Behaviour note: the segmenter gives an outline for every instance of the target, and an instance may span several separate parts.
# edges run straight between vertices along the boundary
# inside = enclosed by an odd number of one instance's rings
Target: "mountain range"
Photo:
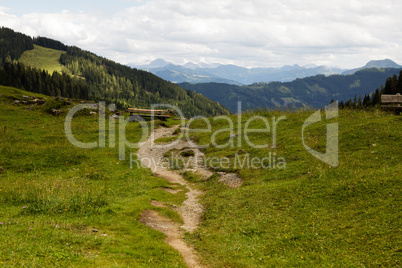
[[[291,108],[309,107],[318,108],[323,107],[333,100],[344,101],[369,95],[384,85],[389,77],[397,76],[402,77],[402,68],[378,68],[372,67],[359,70],[352,74],[348,75],[319,75],[296,79],[290,82],[284,82],[256,83],[241,86],[221,83],[202,83],[194,84],[186,82],[177,84],[185,89],[195,91],[229,108],[232,113],[237,112],[237,102],[241,100],[243,110],[247,110],[259,108],[279,109],[284,107]]]
[[[73,46],[67,46],[58,41],[43,37],[34,38],[3,27],[0,30],[0,85],[10,86],[48,95],[95,100],[103,100],[109,103],[114,103],[120,110],[128,107],[149,108],[152,104],[165,103],[177,106],[188,116],[200,115],[213,116],[236,112],[237,102],[242,100],[244,109],[296,107],[323,107],[332,100],[344,100],[370,94],[391,78],[396,82],[396,75],[402,76],[401,66],[390,60],[371,61],[360,68],[349,70],[311,65],[307,66],[291,65],[278,68],[247,68],[234,65],[187,63],[183,65],[175,65],[162,60],[156,60],[145,66],[136,66],[154,73],[123,65]]]
[[[304,78],[321,74],[327,76],[337,74],[349,75],[363,69],[376,67],[377,68],[402,68],[402,66],[389,59],[379,60],[374,60],[369,62],[364,66],[349,70],[343,69],[336,67],[319,66],[311,64],[304,66],[296,65],[288,65],[277,68],[271,67],[249,68],[233,65],[223,65],[218,63],[210,64],[201,63],[199,64],[189,62],[183,65],[177,65],[166,61],[162,59],[157,59],[145,65],[135,65],[136,68],[148,71],[164,79],[174,83],[181,83],[185,82],[194,83],[207,83],[211,82],[222,83],[237,85],[249,85],[254,83],[275,81],[284,82],[289,82],[299,78]]]
[[[31,37],[8,28],[0,27],[0,85],[13,87],[50,96],[84,99],[98,101],[100,100],[115,104],[117,108],[123,110],[129,107],[140,108],[151,108],[153,104],[170,104],[179,108],[187,117],[197,115],[213,116],[231,113],[228,109],[200,94],[193,91],[185,90],[176,84],[166,81],[151,73],[120,64],[74,46],[67,46],[61,42],[44,37]]]

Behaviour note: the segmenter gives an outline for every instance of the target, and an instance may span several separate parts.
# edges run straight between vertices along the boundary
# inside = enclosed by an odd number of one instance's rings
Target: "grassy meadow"
[[[206,209],[200,228],[193,234],[187,236],[187,240],[195,246],[209,267],[399,267],[401,263],[401,215],[402,129],[402,117],[376,110],[340,110],[338,118],[326,120],[322,111],[323,121],[311,125],[305,129],[305,141],[308,146],[320,152],[325,153],[326,133],[326,123],[339,123],[339,166],[332,167],[315,158],[303,147],[301,131],[303,123],[314,111],[281,112],[277,111],[265,111],[243,114],[240,123],[243,132],[245,127],[257,129],[267,128],[260,118],[246,123],[253,116],[260,116],[269,119],[270,133],[248,133],[249,141],[264,148],[257,149],[246,143],[243,134],[239,136],[237,116],[232,116],[234,135],[224,129],[231,127],[226,119],[208,120],[212,125],[212,132],[190,132],[191,137],[202,145],[210,145],[213,132],[216,145],[229,144],[223,148],[208,146],[204,149],[207,159],[222,159],[224,166],[214,165],[217,171],[237,172],[245,181],[241,188],[231,189],[218,182],[219,176],[212,176],[208,181],[202,181],[192,173],[186,176],[207,192],[202,201]],[[239,168],[238,161],[243,161],[247,155],[252,160],[271,156],[271,169],[268,158],[264,165],[269,168]],[[276,148],[272,148],[272,117],[277,119],[281,116],[287,116],[276,125]],[[204,120],[197,120],[190,125],[192,129],[208,129]],[[286,160],[286,166],[275,164],[282,158]],[[229,145],[232,139],[234,146]],[[240,138],[241,146],[237,146]]]
[[[163,234],[141,224],[138,220],[143,209],[153,209],[177,221],[181,221],[178,215],[170,209],[152,207],[149,202],[154,199],[169,204],[179,205],[184,200],[185,191],[173,195],[161,189],[161,187],[182,187],[178,185],[171,186],[166,180],[153,176],[149,170],[134,166],[130,169],[129,161],[119,161],[117,148],[81,149],[73,146],[64,135],[64,115],[56,116],[45,113],[46,107],[25,105],[21,104],[13,105],[14,99],[25,100],[22,95],[44,97],[39,95],[11,88],[0,86],[0,166],[5,170],[0,173],[0,267],[186,267],[180,254],[165,243]],[[98,115],[80,115],[73,118],[73,133],[78,140],[88,142],[98,140]],[[140,138],[141,128],[137,123],[129,123],[126,130],[128,141],[135,142]],[[47,104],[55,101],[47,97]],[[64,111],[75,104],[63,107]]]
[[[18,60],[20,62],[26,65],[37,68],[47,70],[51,75],[55,71],[60,72],[64,71],[68,71],[66,67],[60,64],[59,60],[62,53],[66,53],[64,51],[47,48],[38,45],[34,45],[34,49],[32,50],[25,51]]]
[[[186,234],[185,240],[197,250],[202,262],[210,267],[399,267],[401,258],[401,206],[402,117],[374,109],[366,111],[358,110],[339,110],[339,117],[313,124],[305,129],[304,137],[307,145],[317,151],[324,153],[326,141],[326,124],[338,122],[339,128],[339,166],[332,167],[322,162],[307,152],[302,143],[302,124],[314,111],[263,111],[242,114],[240,125],[242,134],[238,133],[239,122],[237,115],[230,116],[235,134],[225,130],[230,127],[228,121],[222,118],[208,119],[212,126],[211,132],[190,132],[190,137],[201,145],[209,145],[213,139],[218,146],[207,146],[203,150],[207,159],[221,159],[230,163],[225,167],[215,167],[215,171],[237,172],[245,182],[240,188],[230,189],[221,183],[217,174],[204,181],[192,173],[185,173],[186,177],[206,193],[199,201],[205,206],[205,214],[199,228],[192,234]],[[139,223],[138,219],[143,209],[153,209],[179,222],[179,216],[172,210],[150,206],[150,200],[156,200],[178,206],[185,198],[185,190],[173,196],[160,188],[165,187],[182,188],[178,185],[171,186],[166,180],[153,176],[149,170],[134,166],[130,169],[129,161],[119,161],[117,148],[109,148],[106,136],[106,148],[82,149],[73,146],[66,138],[64,132],[64,115],[54,116],[46,112],[55,100],[48,97],[0,86],[0,166],[5,170],[0,173],[0,267],[186,267],[180,255],[164,242],[163,234]],[[98,140],[98,115],[82,114],[73,118],[73,133],[78,140],[88,142]],[[264,159],[272,164],[267,168],[239,168],[237,161],[248,158],[253,159]],[[15,99],[24,100],[23,95],[48,98],[46,106],[12,105]],[[140,138],[141,128],[138,123],[129,123],[125,132],[129,141],[134,142]],[[244,127],[259,129],[267,127],[260,118],[267,118],[271,128],[269,132],[248,133],[249,142],[263,148],[255,148],[245,140]],[[287,117],[276,124],[276,147],[272,148],[272,118]],[[206,121],[196,120],[189,125],[191,129],[206,129]],[[170,142],[170,138],[162,138],[157,142]],[[62,106],[65,111],[75,104]],[[254,116],[260,116],[255,120],[246,122]],[[161,124],[173,125],[174,121]]]

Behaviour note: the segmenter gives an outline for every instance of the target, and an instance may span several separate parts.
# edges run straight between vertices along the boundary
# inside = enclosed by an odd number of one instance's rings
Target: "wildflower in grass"
[[[1,222],[0,221],[0,225],[3,225],[5,223]]]
[[[24,206],[21,208],[25,209],[27,207]]]

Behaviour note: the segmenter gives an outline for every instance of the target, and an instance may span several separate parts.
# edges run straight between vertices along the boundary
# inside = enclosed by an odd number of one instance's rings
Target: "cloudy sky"
[[[59,40],[68,45],[74,45],[124,64],[140,64],[159,58],[178,64],[193,62],[235,64],[248,67],[276,67],[296,64],[303,65],[310,64],[336,66],[347,68],[360,67],[370,60],[389,58],[402,65],[402,1],[398,0],[258,0],[251,1],[239,0],[149,0],[79,1],[75,0],[63,1],[0,1],[0,25],[5,26],[32,36],[45,36]]]

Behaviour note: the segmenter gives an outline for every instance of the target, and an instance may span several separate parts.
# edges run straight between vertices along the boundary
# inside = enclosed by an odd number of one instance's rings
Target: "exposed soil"
[[[141,216],[140,222],[156,230],[163,232],[167,236],[165,240],[168,244],[181,253],[183,257],[184,261],[189,267],[193,268],[204,267],[199,264],[198,258],[194,251],[194,249],[185,243],[182,239],[182,234],[179,230],[179,224],[176,223],[169,219],[159,215],[156,211],[150,210],[144,210]]]
[[[172,151],[185,152],[191,150],[194,152],[193,156],[188,157],[186,165],[182,169],[182,171],[190,171],[196,173],[206,180],[214,173],[204,167],[203,162],[204,153],[200,152],[196,145],[188,141],[179,140],[165,144],[155,144],[154,140],[164,137],[172,137],[175,130],[178,126],[171,128],[158,128],[151,134],[147,141],[142,143],[137,153],[142,165],[151,169],[156,175],[164,178],[173,184],[179,184],[187,188],[186,199],[181,206],[175,209],[182,217],[184,224],[181,226],[169,219],[159,215],[156,211],[150,210],[146,210],[141,214],[140,222],[167,235],[166,242],[181,253],[186,264],[190,267],[202,267],[193,248],[188,245],[182,240],[183,230],[187,231],[191,233],[195,230],[200,222],[204,210],[202,205],[198,201],[198,197],[204,193],[196,188],[189,182],[176,172],[168,169],[169,166],[163,160],[166,153]],[[231,188],[235,188],[241,186],[242,180],[235,174],[220,173],[221,178],[220,180]],[[154,200],[150,203],[157,207],[167,207],[162,203]],[[161,188],[171,193],[174,194],[182,190],[177,190],[169,188]]]
[[[159,201],[155,200],[151,200],[150,204],[151,202],[151,206],[152,205],[156,207],[168,208],[167,207],[164,203],[163,203]]]
[[[243,183],[243,181],[238,175],[234,173],[230,173],[218,172],[218,174],[220,177],[219,181],[223,183],[229,187],[230,188],[236,188],[240,187]]]
[[[174,189],[165,187],[161,187],[161,189],[168,192],[172,194],[178,194],[176,193],[183,191],[180,189]]]
[[[156,175],[164,178],[173,184],[179,184],[184,186],[189,190],[186,194],[186,199],[181,206],[176,208],[185,223],[181,226],[169,219],[161,216],[155,211],[151,210],[147,210],[143,212],[140,218],[140,222],[154,229],[161,231],[167,235],[166,242],[181,253],[186,264],[190,267],[201,267],[194,249],[185,243],[182,238],[183,234],[183,229],[189,232],[193,232],[199,224],[203,211],[203,207],[198,202],[197,197],[203,193],[193,188],[181,175],[162,166],[160,161],[165,153],[173,148],[181,148],[188,147],[188,144],[181,141],[173,147],[161,146],[153,146],[153,141],[158,138],[171,136],[175,128],[160,128],[155,130],[148,140],[141,145],[138,151],[138,156],[144,166],[149,167]],[[168,188],[162,188],[173,194],[177,193],[179,190]],[[151,204],[161,208],[162,204],[154,199]]]

